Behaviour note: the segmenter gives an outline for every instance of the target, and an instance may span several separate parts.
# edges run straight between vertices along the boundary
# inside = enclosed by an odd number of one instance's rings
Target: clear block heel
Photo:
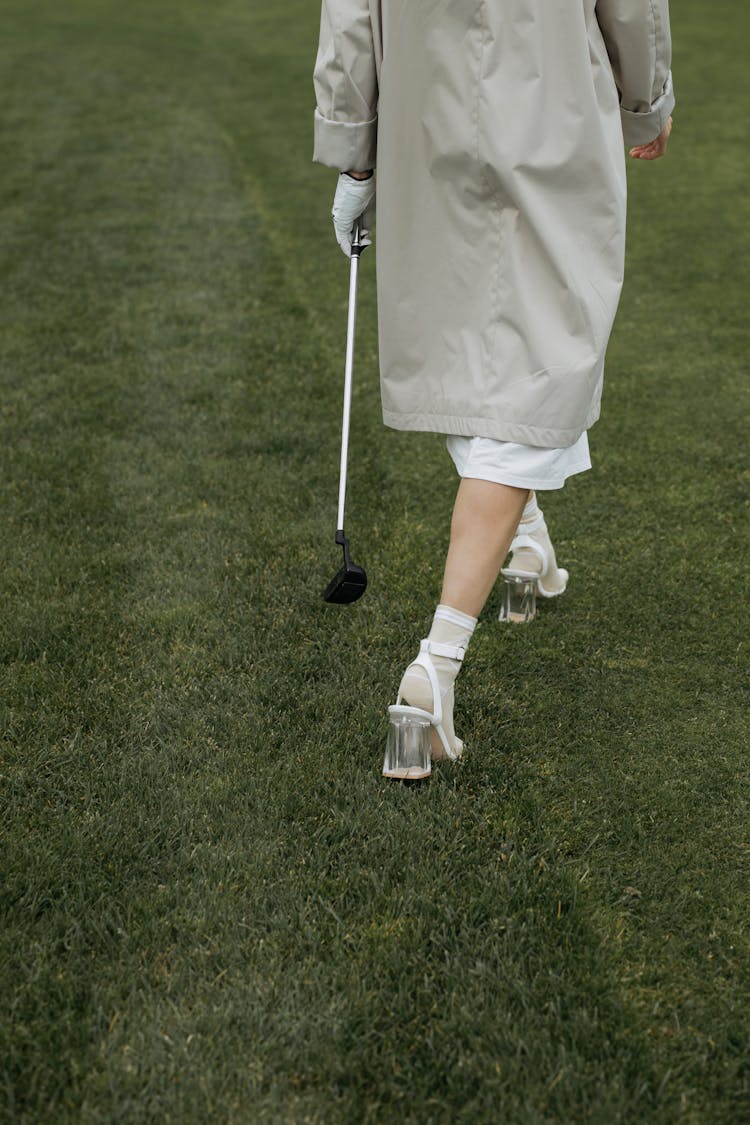
[[[503,570],[503,600],[498,621],[514,623],[530,623],[536,615],[536,604],[537,582],[536,577],[531,577],[526,573],[514,573],[510,570]]]
[[[543,516],[541,512],[533,522],[519,525],[519,529],[510,546],[511,557],[510,566],[500,569],[504,582],[503,603],[499,618],[500,622],[527,623],[533,620],[536,614],[537,598],[551,599],[565,592],[569,576],[567,570],[557,567]],[[534,532],[544,533],[548,546],[532,536]]]
[[[388,777],[415,779],[430,776],[432,760],[457,760],[462,755],[463,743],[454,734],[452,720],[453,698],[452,679],[444,695],[441,689],[438,673],[432,658],[436,656],[460,663],[465,655],[465,645],[449,644],[425,639],[420,642],[419,654],[407,669],[402,679],[396,704],[389,707],[389,728],[383,774]]]
[[[404,780],[419,780],[429,777],[431,773],[430,714],[421,709],[402,705],[389,706],[389,725],[383,771],[383,776]]]

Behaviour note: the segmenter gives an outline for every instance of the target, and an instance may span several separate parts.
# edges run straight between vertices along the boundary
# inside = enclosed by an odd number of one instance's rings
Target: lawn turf
[[[629,274],[608,361],[603,418],[591,434],[595,471],[543,499],[571,589],[525,630],[497,625],[498,592],[490,598],[460,682],[456,725],[469,746],[465,762],[412,789],[380,779],[386,707],[437,599],[455,479],[440,437],[387,432],[380,423],[372,252],[363,261],[347,525],[354,555],[371,577],[367,595],[352,608],[325,606],[319,594],[340,563],[334,532],[347,273],[327,220],[335,175],[310,164],[316,4],[219,1],[7,0],[0,54],[2,113],[0,371],[0,698],[3,752],[0,1109],[4,1121],[347,1122],[744,1122],[750,1119],[748,836],[746,341],[748,254],[746,38],[750,17],[728,1],[685,0],[673,10],[678,110],[669,160],[631,167]]]

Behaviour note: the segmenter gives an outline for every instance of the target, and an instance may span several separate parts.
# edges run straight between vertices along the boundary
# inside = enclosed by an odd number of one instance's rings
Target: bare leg
[[[450,540],[440,603],[477,618],[497,578],[529,496],[528,490],[471,478],[463,478],[459,486],[453,511]]]
[[[420,657],[407,668],[399,687],[399,698],[409,705],[440,716],[440,733],[435,723],[431,732],[432,756],[436,760],[447,756],[443,738],[452,749],[452,756],[461,755],[462,745],[453,728],[454,682],[479,614],[497,578],[529,495],[527,490],[471,478],[463,478],[459,486],[453,512],[450,543],[446,563],[442,596],[427,640],[423,643]],[[440,700],[436,699],[432,681],[420,661],[425,659],[425,643],[440,692]]]

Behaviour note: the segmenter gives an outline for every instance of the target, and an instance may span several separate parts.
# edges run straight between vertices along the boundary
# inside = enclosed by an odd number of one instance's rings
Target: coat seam
[[[651,51],[653,62],[653,74],[650,93],[650,103],[652,108],[655,100],[654,95],[658,69],[658,17],[654,0],[650,0],[651,26],[651,32],[652,38]]]
[[[485,383],[490,365],[491,350],[489,336],[499,316],[500,308],[499,288],[500,284],[501,234],[500,217],[496,194],[491,190],[490,183],[482,164],[480,149],[482,82],[482,74],[485,55],[489,38],[489,26],[486,17],[487,0],[480,0],[477,10],[477,20],[481,34],[476,79],[476,96],[474,106],[474,134],[475,156],[480,181],[487,195],[491,217],[492,235],[496,248],[492,269],[489,306],[489,321],[485,338],[480,353],[482,360],[482,383]]]

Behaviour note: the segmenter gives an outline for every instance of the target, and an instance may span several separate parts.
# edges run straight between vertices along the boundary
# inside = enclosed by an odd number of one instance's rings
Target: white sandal
[[[541,512],[533,521],[522,523],[510,546],[511,557],[509,566],[500,570],[505,581],[504,602],[500,615],[500,621],[525,622],[532,620],[535,614],[535,595],[548,599],[555,598],[566,591],[569,576],[568,571],[553,564],[554,555],[537,539],[533,537],[533,533],[547,527]],[[528,558],[516,561],[516,554],[524,550],[532,553],[534,560]],[[544,581],[553,575],[557,580],[558,588],[546,585]],[[539,567],[532,565],[538,559]]]
[[[466,648],[425,639],[421,641],[419,654],[407,669],[402,680],[402,685],[414,666],[423,669],[427,676],[426,682],[421,678],[408,688],[409,698],[424,705],[416,706],[402,702],[404,697],[400,688],[396,704],[388,707],[391,726],[383,771],[384,777],[415,778],[429,776],[431,760],[457,760],[463,752],[463,744],[452,729],[453,682],[442,696],[437,670],[431,657],[438,656],[461,662],[465,656]],[[444,720],[449,714],[451,718],[450,731],[445,731]],[[428,707],[425,688],[431,692],[432,709]],[[429,730],[429,739],[420,736]],[[454,743],[448,736],[453,733]]]

